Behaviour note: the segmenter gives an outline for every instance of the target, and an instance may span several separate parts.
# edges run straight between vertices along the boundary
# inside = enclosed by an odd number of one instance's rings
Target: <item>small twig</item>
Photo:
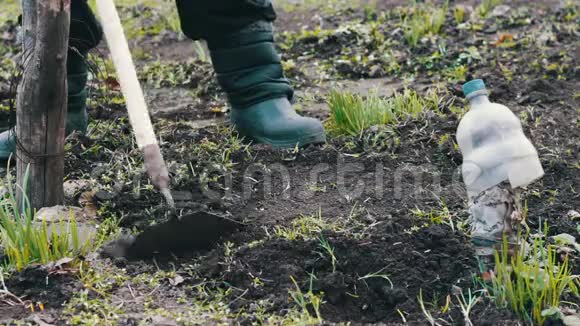
[[[248,289],[245,290],[245,291],[233,300],[230,303],[229,301],[229,305],[230,305],[242,298],[248,291]]]
[[[136,301],[136,298],[132,288],[130,284],[128,284],[128,288],[131,295],[134,301],[135,299]]]

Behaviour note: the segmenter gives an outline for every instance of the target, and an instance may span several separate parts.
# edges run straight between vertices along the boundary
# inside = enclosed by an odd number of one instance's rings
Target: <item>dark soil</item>
[[[11,305],[0,305],[0,323],[6,323],[13,319],[24,319],[30,315],[32,311],[41,311],[45,309],[51,311],[62,309],[62,305],[70,299],[82,286],[76,275],[69,273],[63,273],[56,270],[51,271],[44,267],[40,266],[33,266],[25,269],[21,272],[13,275],[6,281],[6,286],[14,296],[18,297],[25,305],[19,305],[15,298],[10,298]]]
[[[415,306],[420,287],[430,301],[433,295],[441,295],[450,291],[452,286],[468,285],[472,279],[470,273],[476,265],[471,250],[462,236],[450,233],[445,228],[437,226],[425,229],[412,236],[401,235],[385,224],[376,230],[369,239],[355,241],[333,233],[323,235],[333,247],[338,261],[334,272],[328,257],[320,257],[320,244],[318,240],[296,241],[274,240],[253,248],[242,248],[233,257],[234,261],[225,271],[219,264],[204,266],[212,277],[222,278],[233,286],[250,289],[243,299],[238,301],[235,308],[241,309],[258,300],[273,299],[275,309],[287,309],[291,303],[286,298],[288,290],[294,287],[290,277],[300,280],[299,287],[308,290],[310,273],[316,275],[312,287],[313,292],[324,292],[327,303],[321,307],[325,319],[333,322],[350,321],[367,323],[372,322],[399,322],[400,318],[395,309],[410,311]],[[264,286],[257,288],[253,286],[252,276],[264,279]],[[371,274],[386,275],[392,283],[379,276],[373,278],[361,279]]]

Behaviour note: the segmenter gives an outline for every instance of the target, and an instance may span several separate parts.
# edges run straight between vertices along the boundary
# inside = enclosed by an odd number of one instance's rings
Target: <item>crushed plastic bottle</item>
[[[470,102],[470,109],[460,122],[457,132],[457,141],[463,156],[462,174],[469,198],[469,221],[472,241],[476,255],[480,263],[481,272],[487,276],[493,269],[494,251],[500,249],[504,238],[508,241],[510,253],[515,253],[518,247],[517,231],[523,219],[519,195],[519,189],[542,177],[544,173],[536,150],[524,133],[519,119],[504,105],[490,102],[484,82],[478,78],[463,85],[464,95]]]
[[[463,85],[464,94],[470,102],[470,109],[460,122],[457,132],[457,141],[463,156],[462,175],[469,197],[476,196],[485,190],[497,185],[504,181],[509,181],[512,188],[523,187],[542,177],[544,173],[536,150],[524,133],[520,121],[513,112],[504,105],[490,102],[484,82],[480,79],[475,79]]]

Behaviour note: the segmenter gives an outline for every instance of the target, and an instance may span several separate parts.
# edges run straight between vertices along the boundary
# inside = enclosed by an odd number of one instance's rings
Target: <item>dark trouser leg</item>
[[[271,23],[276,17],[275,13],[270,1],[258,0],[216,0],[212,1],[198,0],[176,0],[183,30],[186,35],[192,39],[205,39],[210,50],[213,63],[220,84],[226,93],[232,106],[238,108],[243,108],[269,99],[283,97],[292,98],[292,89],[284,76],[279,57],[274,47]]]
[[[68,97],[67,134],[77,130],[85,134],[88,123],[88,116],[86,110],[87,93],[86,88],[88,73],[88,68],[86,62],[86,56],[88,51],[96,47],[102,39],[102,30],[96,18],[85,0],[73,0],[71,4],[71,18],[67,67]]]
[[[192,0],[176,0],[184,34],[193,39],[203,39],[207,41],[215,71],[219,82],[225,92],[232,107],[231,119],[239,133],[249,141],[272,144],[276,146],[287,147],[324,142],[325,138],[321,123],[317,120],[298,116],[289,103],[293,95],[293,91],[283,72],[280,57],[275,48],[272,27],[272,23],[276,16],[270,0],[216,0],[212,1]]]

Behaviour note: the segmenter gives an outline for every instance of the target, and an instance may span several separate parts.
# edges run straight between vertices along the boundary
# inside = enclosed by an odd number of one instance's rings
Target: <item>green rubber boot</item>
[[[276,99],[267,100],[243,109],[232,108],[231,113],[231,121],[240,135],[245,139],[254,143],[261,143],[270,144],[276,147],[285,147],[285,148],[297,146],[302,147],[309,144],[317,144],[324,143],[326,140],[324,128],[319,120],[300,116],[296,112],[292,107],[288,99],[284,97]]]
[[[243,28],[239,31],[228,35],[214,36],[207,40],[218,81],[227,94],[229,102],[232,108],[230,117],[233,125],[244,139],[249,142],[270,144],[276,147],[290,147],[324,143],[326,138],[323,126],[319,120],[300,116],[292,107],[290,101],[293,96],[293,90],[284,75],[280,58],[274,46],[273,40],[272,23],[264,21],[259,21]]]

